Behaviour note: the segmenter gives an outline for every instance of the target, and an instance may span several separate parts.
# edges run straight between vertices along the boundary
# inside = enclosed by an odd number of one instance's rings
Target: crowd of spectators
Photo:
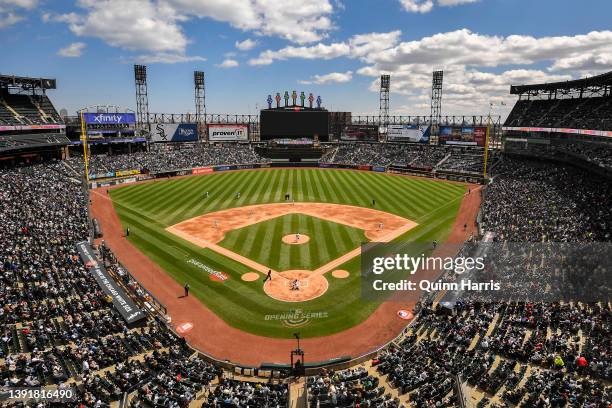
[[[598,166],[612,171],[612,144],[608,143],[570,142],[572,143],[564,143],[557,146],[560,151],[566,152],[579,157]]]
[[[361,367],[339,371],[329,371],[325,370],[319,375],[309,377],[307,382],[308,398],[308,405],[310,408],[337,407],[383,407],[396,408],[401,406],[398,399],[392,398],[390,394],[385,392],[384,386],[379,386],[379,378],[369,374],[365,368]]]
[[[373,363],[379,373],[403,395],[407,395],[412,406],[421,407],[455,406],[456,397],[453,385],[457,378],[484,393],[477,406],[506,407],[510,404],[529,407],[608,407],[612,400],[612,388],[609,384],[611,371],[610,342],[609,337],[611,326],[609,305],[559,304],[537,304],[502,302],[479,303],[458,301],[453,307],[429,304],[422,307],[418,320],[401,343],[386,350]]]
[[[166,326],[160,318],[151,315],[138,327],[130,328],[114,308],[111,300],[101,289],[78,255],[76,244],[89,238],[86,191],[68,167],[60,162],[47,162],[41,164],[0,170],[0,223],[3,229],[0,240],[0,386],[37,387],[51,385],[74,388],[77,396],[75,401],[64,406],[95,407],[109,407],[127,393],[134,407],[184,407],[211,387],[211,383],[223,377],[221,369],[195,356],[193,350]],[[258,407],[286,406],[287,386],[255,387],[249,406]],[[235,396],[243,397],[241,381],[231,384],[237,391]],[[121,266],[109,264],[109,270],[120,277]],[[115,261],[111,253],[107,253],[105,259],[110,262]],[[129,278],[124,274],[128,288]]]
[[[606,97],[555,99],[544,99],[518,100],[503,126],[509,127],[533,127],[601,130],[612,130],[612,98]]]
[[[164,146],[154,148],[147,152],[137,152],[130,154],[106,155],[91,155],[89,165],[89,174],[104,174],[112,171],[127,170],[140,170],[153,173],[159,172],[225,164],[240,164],[259,163],[265,160],[254,151],[253,146],[236,144],[224,145],[211,145],[196,143],[172,147]],[[83,158],[76,158],[72,163],[79,165]]]
[[[224,379],[219,368],[193,355],[193,351],[158,319],[150,316],[143,327],[128,328],[77,255],[75,244],[88,238],[87,193],[62,162],[50,162],[0,171],[0,278],[0,384],[5,386],[76,385],[79,403],[103,408],[130,392],[132,406],[185,407],[198,396],[204,407],[231,406],[281,407],[287,405],[288,391],[287,384],[266,384]],[[402,403],[385,392],[381,378],[417,407],[448,407],[457,405],[455,375],[460,375],[471,386],[487,393],[478,406],[513,404],[522,406],[607,408],[612,402],[610,383],[612,379],[611,309],[608,303],[519,302],[505,301],[482,303],[460,298],[451,306],[422,304],[417,321],[403,341],[386,349],[375,362],[379,376],[360,368],[312,376],[307,383],[310,407],[360,406],[399,407]],[[606,180],[572,167],[505,157],[484,193],[482,228],[495,234],[495,241],[534,242],[610,242],[612,187]],[[338,149],[334,161],[388,165],[402,162],[409,165],[443,159],[453,152],[443,149],[440,159],[426,146],[388,145],[355,145]],[[172,152],[188,161],[189,153],[200,152],[208,165],[259,159],[249,147],[231,148],[222,146],[203,149],[199,146]],[[167,152],[158,151],[127,156],[110,156],[95,162],[102,170],[153,162],[160,169],[189,163],[181,160],[160,162]]]
[[[415,144],[385,143],[345,143],[340,145],[337,152],[333,158],[333,162],[337,163],[357,165],[390,166],[390,165],[417,168],[427,170],[431,170],[450,153],[450,150],[444,146],[435,146]]]
[[[612,185],[609,181],[591,173],[566,165],[552,165],[548,163],[512,158],[506,158],[496,169],[496,176],[485,192],[485,199],[482,206],[482,229],[494,232],[498,241],[529,242],[551,241],[562,242],[579,242],[610,241],[612,237],[612,214],[609,210],[612,203]]]
[[[545,144],[513,141],[506,142],[505,148],[506,152],[520,155],[540,157],[546,159],[553,159],[568,162],[574,164],[582,164],[593,168],[607,171],[608,173],[612,171],[612,144],[607,142],[603,143],[592,141],[581,141],[575,140],[570,142],[554,139],[550,139],[549,143]]]
[[[288,384],[280,384],[240,381],[227,379],[223,379],[213,387],[209,388],[208,393],[204,395],[204,401],[201,406],[202,408],[215,407],[262,407],[279,408],[288,406]]]

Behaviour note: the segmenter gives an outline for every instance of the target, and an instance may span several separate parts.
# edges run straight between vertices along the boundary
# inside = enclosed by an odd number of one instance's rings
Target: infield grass
[[[444,242],[452,227],[466,187],[458,184],[369,172],[311,169],[275,169],[269,170],[227,172],[137,184],[110,190],[110,195],[123,226],[131,229],[129,240],[180,284],[189,281],[193,294],[230,325],[255,334],[273,337],[291,338],[295,328],[286,326],[279,320],[266,319],[267,315],[285,313],[297,307],[307,312],[325,312],[327,317],[310,321],[299,329],[303,337],[316,337],[345,330],[365,320],[379,304],[365,301],[360,298],[359,257],[353,259],[338,268],[350,271],[349,278],[340,280],[325,274],[330,284],[327,292],[316,299],[296,305],[274,300],[263,292],[261,281],[245,282],[239,277],[252,269],[208,249],[203,249],[165,231],[166,227],[202,214],[229,208],[257,204],[283,202],[285,193],[289,193],[296,202],[315,202],[345,204],[364,207],[372,207],[372,199],[376,200],[376,209],[411,219],[419,224],[397,240],[429,242],[436,240]],[[234,245],[238,245],[256,260],[273,259],[279,251],[275,269],[305,269],[306,264],[324,263],[323,257],[303,254],[299,248],[286,259],[279,247],[263,247],[261,237],[270,237],[265,233],[248,245],[242,241],[251,236],[253,231],[241,238],[242,231],[229,232],[223,243],[236,235]],[[315,228],[310,233],[306,216],[292,215],[261,223],[274,225],[272,231],[280,230],[271,240],[280,239],[286,221],[304,223],[313,244],[325,242],[325,248],[354,248],[360,239],[359,230],[348,232],[350,227],[342,226],[345,233],[330,235]],[[191,260],[228,274],[231,278],[223,283],[214,281]],[[237,192],[241,193],[240,199],[235,198]],[[252,225],[243,229],[258,228]]]
[[[307,270],[314,270],[356,248],[362,243],[367,241],[363,230],[315,217],[302,214],[289,214],[228,232],[220,245],[257,262],[278,271],[294,269]],[[293,235],[297,232],[310,238],[305,244],[294,245],[283,243],[282,238],[286,235]]]

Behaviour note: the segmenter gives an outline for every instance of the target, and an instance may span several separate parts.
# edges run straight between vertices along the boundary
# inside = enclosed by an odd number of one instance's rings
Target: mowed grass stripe
[[[195,207],[210,200],[210,189],[208,198],[204,198],[206,184],[197,179],[195,183],[185,184],[182,190],[176,192],[177,196],[172,199],[178,201],[166,211],[166,218],[170,223],[175,224],[174,220],[188,219],[193,217],[196,213]],[[212,184],[208,187],[214,187]]]
[[[416,194],[419,192],[434,206],[439,206],[446,202],[448,198],[454,195],[450,190],[443,188],[444,184],[432,182],[424,184],[419,181],[421,180],[405,177],[393,177],[391,182],[398,182],[397,186],[403,186],[412,193]]]
[[[354,185],[352,185],[347,174],[349,172],[339,172],[337,176],[339,180],[343,190],[347,192],[346,196],[347,198],[347,202],[357,206],[364,206],[363,190]]]
[[[319,185],[323,188],[322,189],[325,195],[325,202],[337,203],[339,202],[339,198],[334,190],[335,180],[332,182],[330,174],[328,171],[323,171],[318,174],[319,181]]]
[[[270,171],[260,171],[256,172],[252,172],[260,176],[256,181],[256,185],[257,189],[253,193],[248,204],[252,205],[253,204],[265,202],[264,198],[265,194],[269,189],[274,176],[274,172]]]
[[[265,319],[264,315],[285,313],[291,305],[271,299],[262,292],[261,282],[243,282],[239,275],[252,269],[209,250],[202,249],[163,231],[161,211],[166,211],[169,203],[174,207],[177,191],[182,191],[182,206],[175,222],[203,213],[246,204],[280,202],[285,192],[290,192],[296,201],[330,202],[370,207],[372,195],[377,199],[376,209],[391,212],[421,223],[399,239],[410,241],[419,240],[429,247],[432,240],[444,241],[453,224],[463,193],[463,186],[422,179],[340,170],[298,169],[275,169],[258,171],[223,173],[121,187],[111,193],[124,226],[132,224],[135,232],[130,240],[155,262],[168,271],[180,285],[189,279],[193,294],[232,326],[260,335],[289,338],[294,330],[286,327],[278,320]],[[312,241],[303,245],[280,245],[285,223],[277,220],[250,227],[250,231],[231,231],[222,243],[241,249],[252,259],[259,261],[260,248],[268,244],[277,244],[268,248],[267,260],[279,264],[282,248],[286,247],[289,255],[284,260],[286,269],[323,264],[358,245],[355,239],[364,233],[360,230],[303,215],[290,215],[289,230],[299,229],[301,233],[310,235]],[[325,312],[330,316],[326,319],[315,319],[299,330],[305,338],[331,334],[348,328],[366,319],[377,306],[376,302],[360,302],[359,258],[355,258],[339,268],[348,270],[351,275],[345,280],[329,279],[330,287],[324,296],[298,306],[310,312]],[[223,284],[211,281],[206,273],[198,268],[186,263],[185,256],[191,257],[213,268],[230,274],[231,279]],[[220,192],[211,195],[211,201],[190,201],[188,196],[199,192],[200,196],[215,183]],[[243,197],[239,200],[233,199],[237,188],[227,191],[229,185],[244,185]],[[141,206],[150,206],[149,213],[143,212]]]
[[[242,197],[238,201],[237,206],[246,206],[258,201],[258,196],[260,191],[262,187],[263,181],[267,176],[256,171],[249,171],[250,175],[246,185],[245,191]]]
[[[185,188],[185,184],[195,184],[199,182],[196,178],[185,178],[177,180],[174,184],[171,180],[162,181],[160,188],[156,195],[155,190],[144,196],[140,197],[141,208],[146,211],[151,211],[161,205],[165,205],[166,210],[174,204],[180,204],[180,202],[176,203],[170,200],[170,197],[174,197],[176,194],[180,194]]]
[[[374,175],[365,176],[372,181],[376,190],[384,197],[385,201],[380,203],[381,205],[388,206],[393,210],[391,212],[397,213],[398,209],[399,203],[405,203],[403,211],[412,216],[426,212],[428,208],[432,205],[431,201],[418,199],[406,200],[405,197],[411,197],[416,198],[421,193],[416,191],[410,183],[404,184],[397,178],[391,177],[383,187],[378,188],[377,186],[380,185],[380,176]]]

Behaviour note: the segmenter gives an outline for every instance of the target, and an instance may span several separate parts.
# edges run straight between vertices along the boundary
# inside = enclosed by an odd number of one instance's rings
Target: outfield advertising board
[[[248,125],[238,124],[208,124],[208,137],[209,141],[248,141]]]
[[[439,139],[441,143],[451,145],[476,146],[484,147],[486,136],[486,127],[458,126],[441,126]]]
[[[193,168],[192,170],[192,174],[194,175],[198,175],[211,173],[214,171],[212,167],[200,167],[198,168]]]
[[[193,123],[167,124],[157,123],[151,132],[151,140],[154,142],[192,142],[198,140],[198,135],[197,124]]]
[[[388,125],[387,131],[388,139],[394,141],[420,143],[429,143],[430,127],[425,125],[417,125],[406,124],[402,125]]]

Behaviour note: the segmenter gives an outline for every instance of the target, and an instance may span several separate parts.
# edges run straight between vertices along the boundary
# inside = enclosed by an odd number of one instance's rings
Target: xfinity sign
[[[135,124],[136,120],[134,113],[84,113],[83,116],[86,124],[110,125],[129,124]]]

